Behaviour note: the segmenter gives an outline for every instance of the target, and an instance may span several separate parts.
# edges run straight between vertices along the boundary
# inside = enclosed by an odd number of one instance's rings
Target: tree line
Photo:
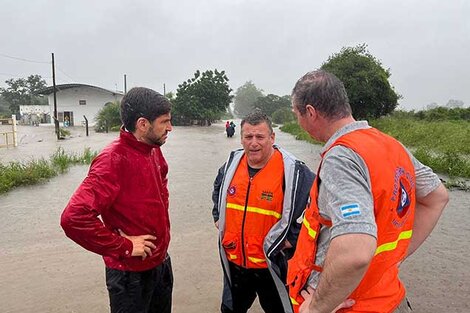
[[[48,101],[47,98],[39,94],[39,91],[47,86],[46,81],[39,75],[31,75],[26,78],[13,79],[12,78],[5,81],[6,87],[0,87],[0,115],[10,116],[12,114],[19,114],[19,105],[47,105]]]
[[[171,92],[166,95],[173,104],[172,116],[175,125],[209,125],[216,120],[232,118],[231,113],[241,118],[256,108],[260,109],[272,118],[275,123],[285,123],[294,119],[291,109],[290,95],[284,95],[266,94],[251,81],[247,81],[232,94],[232,90],[229,85],[229,78],[225,71],[216,69],[203,71],[197,70],[192,77],[179,84],[175,93]],[[343,47],[340,52],[332,54],[320,67],[335,74],[344,84],[349,97],[349,101],[356,119],[372,119],[391,114],[397,107],[400,96],[389,82],[391,74],[390,70],[384,68],[379,59],[368,52],[366,44],[361,44],[354,47]],[[32,75],[25,79],[10,79],[6,81],[7,88],[0,88],[0,114],[5,111],[6,103],[11,113],[19,113],[19,104],[47,104],[47,99],[39,95],[38,91],[46,86],[46,82],[38,75]],[[428,113],[412,113],[423,118],[438,118],[450,113],[441,108],[436,108],[436,111]],[[106,112],[97,117],[98,121],[103,118],[111,120],[115,123],[119,123],[119,118],[110,118],[109,115],[118,114],[118,107],[103,108]],[[460,113],[451,113],[468,117],[461,103],[457,103],[455,110],[464,110]],[[229,108],[233,101],[233,113]],[[112,127],[117,125],[107,125]]]

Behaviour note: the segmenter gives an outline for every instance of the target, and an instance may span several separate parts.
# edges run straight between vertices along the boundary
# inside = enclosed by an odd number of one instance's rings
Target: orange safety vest
[[[263,248],[263,242],[268,232],[277,221],[281,219],[283,207],[283,190],[284,168],[281,153],[276,149],[273,155],[266,165],[250,179],[249,175],[246,154],[242,158],[227,191],[225,229],[222,244],[228,260],[245,268],[268,268]]]
[[[393,312],[405,296],[405,290],[398,276],[398,265],[405,257],[412,234],[415,208],[415,176],[413,164],[406,150],[393,138],[372,128],[353,131],[337,139],[328,150],[337,145],[345,146],[353,150],[362,157],[368,168],[371,183],[374,207],[374,213],[377,226],[377,246],[375,254],[364,277],[358,286],[348,298],[353,299],[357,302],[352,308],[339,310],[339,312],[375,312],[384,313]],[[321,267],[314,264],[315,260],[319,230],[321,225],[331,228],[331,222],[322,218],[319,214],[318,203],[318,174],[310,193],[311,201],[306,210],[295,253],[293,257],[288,264],[288,273],[287,282],[294,311],[298,312],[299,307],[303,300],[300,292],[305,286],[312,271],[322,271]]]

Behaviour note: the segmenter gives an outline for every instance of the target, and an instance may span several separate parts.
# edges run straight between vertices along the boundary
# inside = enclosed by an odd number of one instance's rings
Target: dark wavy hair
[[[152,122],[159,116],[169,113],[171,110],[171,102],[161,94],[151,89],[142,87],[136,87],[129,90],[128,92],[121,101],[121,119],[124,126],[129,132],[134,132],[136,128],[136,123],[138,119],[142,117]]]

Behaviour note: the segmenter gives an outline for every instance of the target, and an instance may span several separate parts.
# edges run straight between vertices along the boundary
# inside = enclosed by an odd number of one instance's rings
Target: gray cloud
[[[216,68],[226,70],[233,90],[249,79],[266,92],[280,95],[289,94],[294,82],[304,73],[320,66],[332,54],[340,51],[341,47],[367,43],[370,51],[392,72],[391,81],[398,93],[402,94],[401,107],[418,109],[432,102],[444,104],[450,99],[459,99],[470,105],[469,71],[470,66],[470,19],[470,5],[464,0],[439,1],[435,0],[365,1],[309,1],[305,0],[281,1],[208,0],[202,1],[88,1],[44,1],[8,0],[3,2],[0,14],[0,54],[48,62],[52,51],[56,57],[58,83],[77,82],[94,84],[109,89],[123,89],[123,74],[127,74],[129,86],[147,86],[162,91],[164,82],[168,90],[176,90],[178,84],[192,76],[195,71]],[[16,76],[40,74],[51,84],[51,70],[48,64],[24,62],[0,56],[0,81]]]

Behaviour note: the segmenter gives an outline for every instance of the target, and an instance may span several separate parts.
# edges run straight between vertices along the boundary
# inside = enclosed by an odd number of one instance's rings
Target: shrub
[[[60,173],[64,173],[71,165],[78,164],[90,164],[93,159],[97,154],[97,152],[92,152],[89,148],[85,148],[83,154],[67,154],[61,147],[51,156],[49,161],[43,159],[30,161],[26,163],[16,162],[11,162],[6,165],[0,164],[0,194],[7,192],[12,189],[19,186],[36,184],[53,177]]]
[[[95,118],[96,122],[95,129],[96,132],[104,132],[108,130],[119,130],[122,123],[120,116],[120,104],[117,102],[108,102],[98,113],[97,117]]]

